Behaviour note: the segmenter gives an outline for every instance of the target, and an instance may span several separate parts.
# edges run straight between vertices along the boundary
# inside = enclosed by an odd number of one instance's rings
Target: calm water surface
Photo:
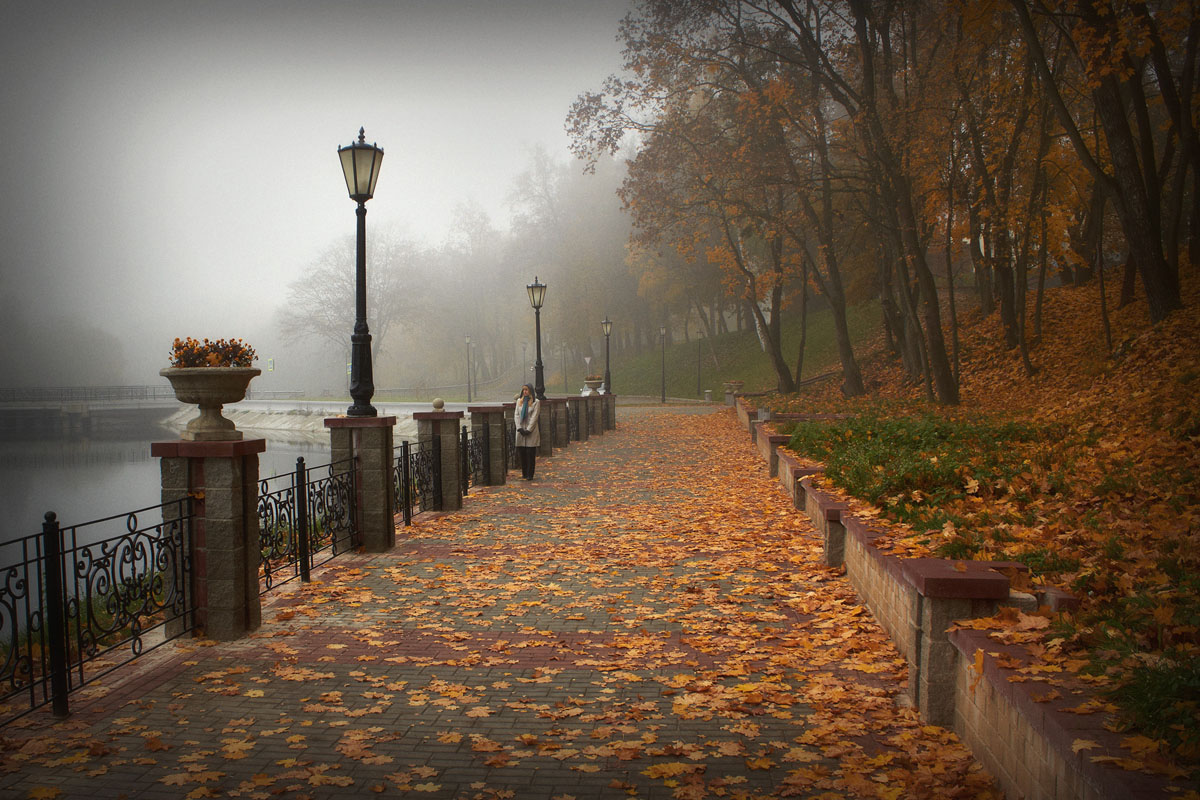
[[[141,431],[110,438],[0,441],[0,544],[40,531],[44,513],[54,511],[63,525],[72,525],[161,503],[159,459],[150,457],[150,442],[176,440],[179,433],[160,427],[149,427]],[[328,463],[330,450],[327,437],[313,437],[312,442],[296,436],[280,439],[267,432],[267,451],[260,456],[260,478],[295,470],[296,459],[302,455],[310,466]]]

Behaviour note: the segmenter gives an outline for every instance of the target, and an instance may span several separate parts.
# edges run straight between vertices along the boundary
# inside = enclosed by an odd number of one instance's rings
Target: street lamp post
[[[666,400],[665,389],[665,345],[667,330],[666,326],[660,326],[660,336],[662,343],[662,357],[661,380],[661,401],[664,405]]]
[[[471,385],[471,338],[469,335],[465,337],[467,351],[466,374],[467,396],[467,401],[468,403],[472,402]]]
[[[561,343],[560,349],[564,387],[564,394],[569,394],[570,392],[567,376],[566,365],[566,345]]]
[[[540,310],[543,304],[546,291],[546,285],[540,283],[535,275],[535,281],[527,286],[527,291],[531,305],[535,311],[535,394],[539,400],[545,400],[544,368],[542,357],[540,329]]]
[[[371,404],[374,389],[370,347],[371,339],[367,322],[366,303],[366,282],[365,203],[373,197],[384,151],[376,145],[365,143],[365,130],[360,127],[358,141],[338,149],[340,159],[350,198],[357,203],[356,298],[356,319],[352,336],[350,393],[354,403],[347,409],[347,417],[376,417],[378,412]]]
[[[610,350],[609,346],[612,323],[606,316],[605,319],[601,322],[602,328],[605,338],[605,360],[604,383],[604,389],[606,394],[612,394],[610,370]]]

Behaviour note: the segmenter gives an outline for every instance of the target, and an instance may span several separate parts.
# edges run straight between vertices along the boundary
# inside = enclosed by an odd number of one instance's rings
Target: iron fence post
[[[310,550],[308,508],[308,492],[306,468],[303,456],[297,458],[295,474],[295,480],[297,515],[297,546],[300,575],[302,582],[310,582],[311,557]]]
[[[53,714],[58,717],[69,716],[69,696],[67,634],[65,617],[61,533],[55,512],[47,512],[44,517],[43,530],[43,550],[46,554],[44,579],[46,587],[45,630],[48,640],[50,679]]]
[[[412,518],[412,503],[411,448],[410,442],[406,440],[402,444],[402,462],[401,466],[402,494],[402,510],[404,526],[411,526]]]
[[[435,435],[433,439],[432,456],[432,465],[434,492],[434,509],[440,511],[444,509],[444,502],[442,484],[442,440],[440,435]]]
[[[485,478],[485,483],[489,485],[492,483],[491,462],[491,446],[490,425],[486,415],[483,422],[482,433],[483,438],[482,457],[483,462],[482,471]]]
[[[461,445],[460,450],[461,454],[460,458],[462,481],[461,485],[462,495],[466,495],[469,490],[471,474],[471,470],[469,450],[469,437],[467,429],[463,428],[460,432]]]

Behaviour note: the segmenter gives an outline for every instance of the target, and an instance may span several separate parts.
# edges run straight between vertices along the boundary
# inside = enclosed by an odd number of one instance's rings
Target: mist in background
[[[498,302],[514,306],[490,322],[498,330],[525,322],[523,285],[552,253],[513,249],[513,239],[534,240],[540,211],[532,198],[541,168],[557,183],[585,180],[570,162],[562,122],[573,99],[621,66],[616,25],[629,8],[627,2],[311,2],[288,0],[195,3],[130,0],[85,4],[50,2],[6,7],[0,34],[0,184],[3,188],[0,213],[0,387],[159,383],[173,337],[247,338],[277,368],[254,384],[261,388],[341,390],[345,366],[338,344],[288,332],[285,307],[299,284],[325,262],[353,264],[354,205],[347,196],[335,148],[355,139],[360,125],[386,151],[376,195],[368,204],[368,233],[397,245],[397,298],[445,305],[448,285],[465,294],[458,331],[433,330],[429,353],[452,347],[463,327]],[[605,208],[606,220],[577,219],[579,231],[606,230],[601,256],[609,266],[622,260],[617,176],[610,171],[594,200]],[[415,317],[404,340],[393,336],[382,354],[385,380],[405,382],[428,361]],[[512,329],[492,359],[495,372],[521,358],[522,330]],[[343,309],[347,350],[353,305]]]

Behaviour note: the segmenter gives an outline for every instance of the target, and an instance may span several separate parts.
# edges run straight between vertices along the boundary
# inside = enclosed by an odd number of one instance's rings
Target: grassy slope
[[[711,352],[708,340],[701,340],[700,389],[711,389],[715,400],[720,401],[724,381],[739,380],[745,382],[745,392],[772,389],[777,385],[776,375],[753,329],[714,337]],[[663,355],[661,350],[655,348],[629,357],[613,353],[611,367],[614,389],[620,395],[636,395],[659,396],[661,391]],[[829,310],[810,313],[803,378],[813,377],[838,367],[838,358]],[[697,398],[697,341],[669,344],[665,350],[667,397]],[[861,340],[879,328],[879,311],[876,302],[850,309],[848,317],[853,337]],[[786,313],[783,320],[783,350],[790,369],[794,370],[800,339],[799,316]],[[547,377],[547,384],[556,391],[561,388],[561,378]],[[602,358],[595,372],[603,372]]]
[[[892,548],[915,555],[949,545],[963,557],[1024,560],[1042,574],[1037,579],[1073,589],[1084,603],[1079,615],[1057,621],[1043,658],[1084,652],[1096,673],[1092,680],[1113,693],[1134,729],[1150,733],[1150,755],[1173,760],[1200,781],[1200,447],[1200,279],[1186,267],[1182,276],[1184,309],[1152,327],[1142,298],[1118,310],[1119,281],[1109,282],[1113,353],[1109,355],[1100,318],[1098,286],[1052,289],[1046,296],[1044,337],[1030,348],[1036,375],[1027,375],[1016,353],[1005,348],[997,317],[967,319],[962,332],[962,406],[936,409],[879,348],[862,350],[866,377],[881,386],[877,396],[847,401],[825,384],[798,395],[772,398],[769,405],[781,411],[847,410],[910,419],[930,414],[957,422],[1008,420],[1042,429],[1041,440],[1000,452],[1013,477],[944,507],[960,512],[958,526],[932,535],[907,523],[895,524]],[[910,494],[883,500],[914,507],[921,502]],[[895,466],[885,453],[877,458],[879,470]],[[1155,770],[1171,773],[1161,760]]]

